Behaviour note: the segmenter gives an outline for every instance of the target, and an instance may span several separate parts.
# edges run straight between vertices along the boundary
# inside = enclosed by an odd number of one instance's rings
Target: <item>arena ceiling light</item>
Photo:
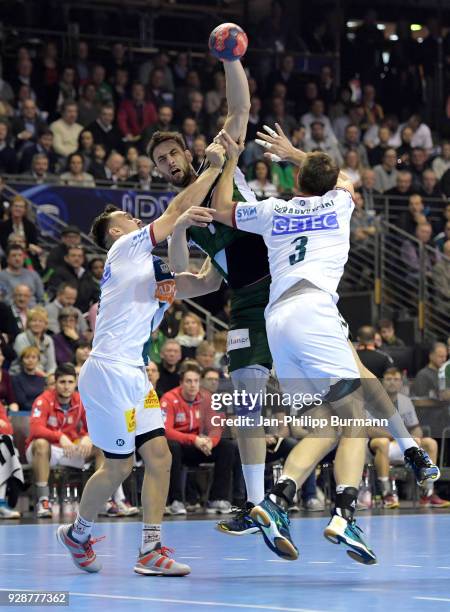
[[[413,31],[421,31],[423,26],[419,24],[411,24],[410,26],[410,30]]]

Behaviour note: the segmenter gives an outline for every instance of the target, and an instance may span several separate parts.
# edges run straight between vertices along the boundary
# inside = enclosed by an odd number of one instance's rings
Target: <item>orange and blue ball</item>
[[[235,61],[241,59],[247,50],[248,42],[247,36],[241,27],[233,23],[223,23],[215,28],[211,33],[209,39],[209,49],[213,55],[222,61]]]

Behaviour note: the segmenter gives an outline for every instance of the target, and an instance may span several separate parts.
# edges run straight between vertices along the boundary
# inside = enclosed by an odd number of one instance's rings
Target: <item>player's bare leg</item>
[[[145,575],[159,575],[182,576],[189,574],[191,570],[189,566],[178,562],[168,556],[169,549],[161,545],[161,525],[168,493],[170,478],[170,472],[172,457],[165,437],[160,435],[149,440],[139,447],[139,452],[145,465],[145,473],[141,496],[143,511],[142,540],[137,562],[134,568],[134,572]]]

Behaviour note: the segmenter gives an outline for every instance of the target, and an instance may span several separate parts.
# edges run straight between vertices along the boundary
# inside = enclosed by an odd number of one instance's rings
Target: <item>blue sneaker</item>
[[[440,470],[431,460],[428,454],[420,447],[411,447],[405,451],[404,456],[405,464],[413,470],[418,485],[420,486],[428,482],[433,482],[439,479],[440,475]]]
[[[283,559],[290,560],[296,560],[300,553],[291,538],[289,530],[290,521],[287,513],[279,506],[273,502],[266,496],[262,502],[251,510],[250,516],[258,526],[262,533],[266,544],[273,552]]]
[[[226,534],[239,536],[253,534],[259,532],[259,527],[250,516],[250,511],[255,507],[251,502],[247,502],[242,508],[237,509],[236,513],[231,519],[220,521],[216,524],[216,529],[221,532]]]
[[[331,542],[335,544],[343,543],[352,550],[347,550],[347,554],[354,560],[360,563],[369,565],[378,563],[374,553],[364,541],[361,535],[362,531],[356,524],[356,520],[348,521],[344,518],[336,514],[334,514],[324,531],[324,536]]]

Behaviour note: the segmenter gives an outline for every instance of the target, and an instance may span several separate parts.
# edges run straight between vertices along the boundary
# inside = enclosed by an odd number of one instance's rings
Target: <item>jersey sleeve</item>
[[[147,255],[151,253],[157,244],[154,236],[153,223],[151,223],[143,228],[130,233],[120,238],[117,242],[118,248],[121,252],[121,254],[126,255],[128,260],[140,260],[143,255]]]
[[[236,202],[234,204],[232,215],[232,222],[234,228],[253,233],[263,235],[271,225],[272,221],[275,198],[269,198],[256,203]]]

